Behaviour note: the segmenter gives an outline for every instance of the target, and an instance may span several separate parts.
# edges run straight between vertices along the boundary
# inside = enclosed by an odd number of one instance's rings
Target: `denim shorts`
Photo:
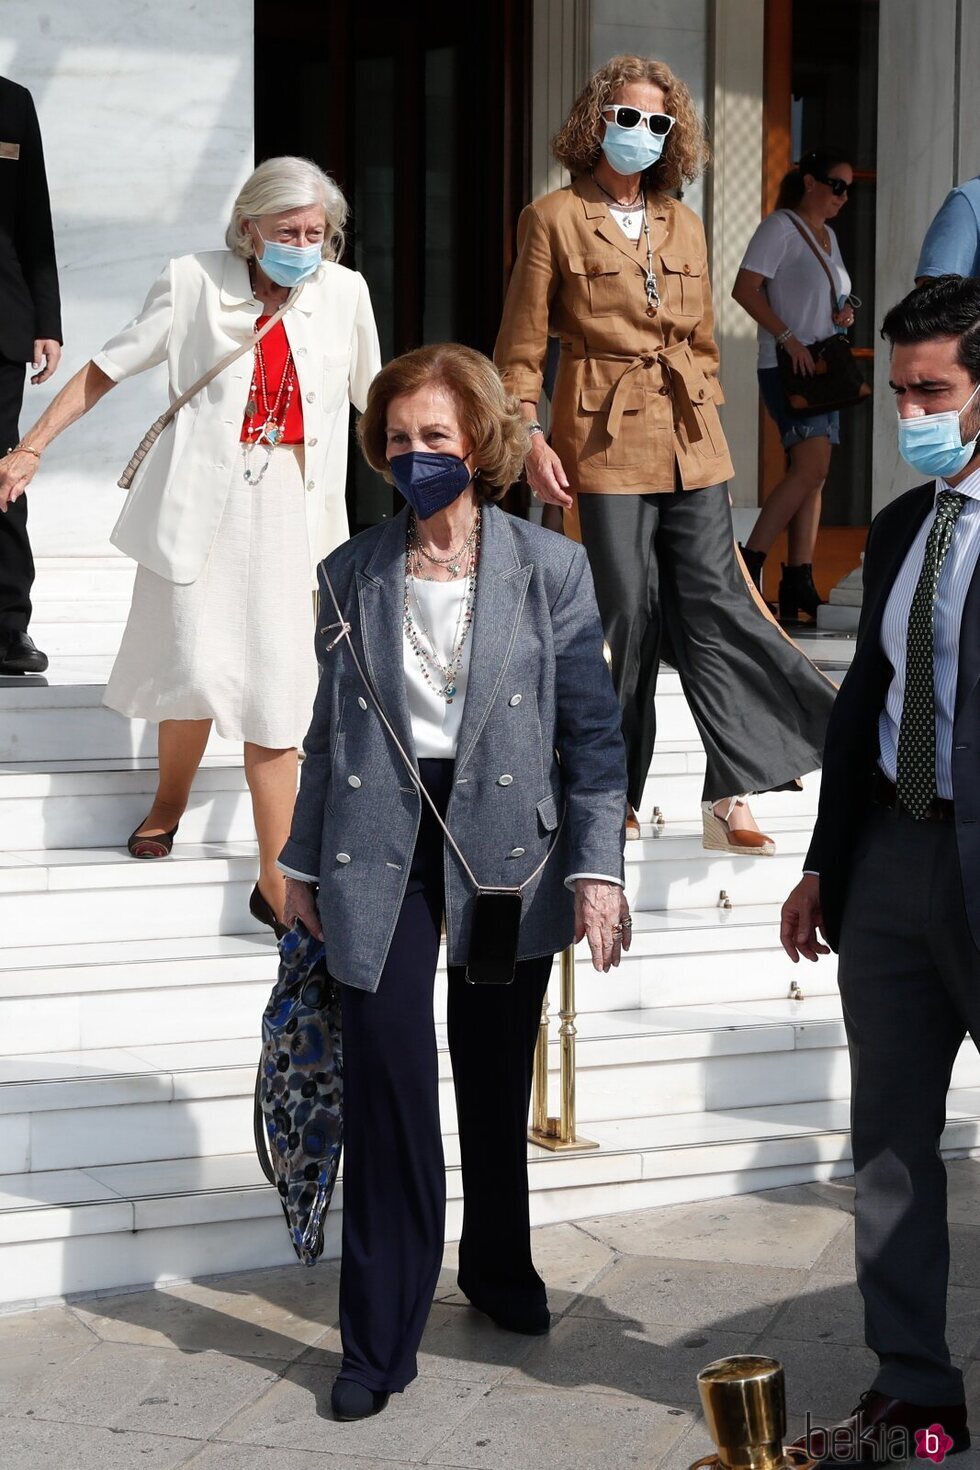
[[[768,412],[778,428],[783,447],[788,450],[805,439],[819,437],[827,437],[833,446],[840,443],[838,410],[804,415],[793,412],[787,402],[779,367],[759,368],[757,374],[761,396]]]

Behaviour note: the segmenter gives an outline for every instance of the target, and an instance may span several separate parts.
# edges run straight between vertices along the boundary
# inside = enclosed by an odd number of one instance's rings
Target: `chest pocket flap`
[[[667,303],[670,310],[676,315],[700,317],[703,311],[702,282],[704,263],[694,255],[670,251],[661,254]]]
[[[622,287],[620,283],[621,262],[611,253],[590,253],[568,256],[568,267],[574,282],[573,290],[584,287],[588,295],[589,311],[593,317],[616,315],[623,310]]]

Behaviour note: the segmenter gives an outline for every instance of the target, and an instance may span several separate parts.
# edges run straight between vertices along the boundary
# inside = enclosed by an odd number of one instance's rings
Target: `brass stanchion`
[[[580,1137],[576,1134],[575,981],[575,947],[571,945],[561,953],[561,988],[559,1037],[560,1051],[560,1115],[556,1118],[547,1116],[548,1092],[548,1002],[545,996],[535,1054],[534,1071],[532,1125],[527,1133],[530,1141],[552,1151],[582,1151],[598,1148],[600,1144]]]
[[[782,1444],[786,1429],[785,1387],[782,1365],[774,1359],[752,1355],[740,1355],[713,1361],[698,1373],[697,1383],[707,1426],[718,1451],[693,1463],[689,1470],[763,1470],[813,1470],[817,1462],[802,1450]]]

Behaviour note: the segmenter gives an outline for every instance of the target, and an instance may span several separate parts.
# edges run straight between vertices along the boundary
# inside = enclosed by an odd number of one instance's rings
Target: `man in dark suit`
[[[949,1255],[945,1167],[939,1152],[951,1068],[967,1031],[980,1043],[980,435],[980,279],[946,276],[927,281],[886,314],[881,334],[891,344],[890,379],[897,402],[901,454],[929,480],[886,506],[872,522],[865,559],[863,609],[855,654],[828,727],[818,818],[803,877],[782,908],[781,940],[793,961],[828,953],[817,932],[839,953],[839,982],[851,1060],[857,1280],[864,1299],[867,1343],[879,1357],[879,1372],[837,1437],[814,1431],[809,1450],[831,1464],[859,1464],[917,1447],[916,1434],[942,1424],[948,1453],[970,1445],[961,1372],[951,1362],[945,1334]]]
[[[27,361],[34,367],[33,384],[43,383],[54,373],[61,355],[60,302],[52,223],[40,132],[32,97],[24,87],[0,76],[0,456],[17,443]],[[28,535],[26,496],[21,496],[0,518],[0,674],[42,672],[49,662],[28,635],[34,567]]]

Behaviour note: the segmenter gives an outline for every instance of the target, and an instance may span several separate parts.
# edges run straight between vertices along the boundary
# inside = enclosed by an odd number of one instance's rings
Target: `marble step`
[[[0,1000],[0,1036],[5,1053],[35,1053],[40,1036],[49,1050],[60,1051],[222,1038],[255,1033],[274,980],[277,962],[272,937],[262,934],[38,946],[5,950]],[[727,911],[712,909],[637,915],[633,947],[618,970],[607,975],[595,972],[584,943],[577,950],[576,1001],[579,1014],[696,1005],[784,1001],[792,982],[803,985],[805,999],[795,1003],[802,1019],[814,1008],[808,1002],[836,994],[836,956],[825,957],[818,966],[792,967],[778,945],[778,907],[762,905]],[[443,949],[435,991],[435,1018],[445,1020],[445,953]],[[556,1014],[560,995],[557,965],[551,985],[551,1009]]]
[[[123,758],[0,762],[0,852],[120,845],[146,814],[155,790],[158,769],[155,755]],[[239,754],[208,754],[194,784],[190,805],[181,823],[181,842],[248,840],[254,833],[250,799]],[[701,747],[689,742],[672,742],[655,755],[640,811],[644,819],[651,818],[656,805],[668,821],[698,818],[705,760]],[[805,777],[803,792],[765,793],[753,799],[753,809],[762,825],[779,816],[805,821],[814,819],[819,795],[819,771]]]
[[[75,656],[65,655],[56,657],[46,675],[0,680],[0,760],[37,762],[125,757],[155,753],[155,731],[140,721],[129,721],[102,706],[102,698],[112,659],[101,655]],[[675,672],[663,671],[658,692],[658,734],[662,741],[700,741]],[[229,751],[239,748],[213,739],[209,749]]]
[[[128,606],[136,573],[135,563],[120,555],[109,555],[102,557],[39,557],[35,558],[36,576],[32,597],[36,606],[52,601],[72,602],[110,599]]]
[[[186,1279],[193,1276],[287,1263],[294,1259],[275,1194],[262,1179],[252,1152],[5,1177],[0,1195],[0,1299],[9,1309],[76,1293]],[[596,1151],[564,1156],[529,1147],[531,1222],[536,1225],[685,1201],[712,1198],[847,1174],[851,1169],[847,1102],[832,1100],[608,1122],[594,1125],[589,1136],[602,1146]],[[942,1146],[945,1156],[959,1156],[980,1146],[980,1089],[951,1089]],[[447,1143],[447,1239],[457,1239],[461,1224],[461,1181],[453,1138]],[[339,1255],[343,1185],[341,1180],[327,1223],[325,1257]]]
[[[25,946],[33,936],[43,936],[50,945],[93,942],[255,932],[258,927],[248,913],[248,898],[257,872],[255,843],[243,842],[179,843],[168,860],[136,862],[123,847],[13,851],[0,854],[0,949]],[[774,858],[744,858],[703,851],[700,823],[671,823],[662,835],[626,844],[626,890],[633,908],[646,911],[713,906],[724,891],[734,904],[780,903],[798,879],[810,833],[786,817],[768,823],[780,847]]]
[[[147,814],[156,788],[158,769],[155,755],[125,759],[0,763],[0,850],[10,846],[29,851],[121,845]],[[240,752],[229,755],[208,755],[195,780],[189,806],[181,821],[179,842],[247,841],[254,837],[254,822]]]
[[[121,612],[110,604],[93,601],[79,601],[77,616],[71,617],[65,604],[36,604],[30,630],[34,643],[50,657],[97,655],[115,656],[122,640],[128,603],[123,603]],[[86,616],[87,611],[97,612],[100,608],[111,612],[111,616],[102,617]]]
[[[245,1151],[251,1140],[252,1098],[259,1047],[256,1033],[237,1039],[0,1057],[0,1176]],[[802,1019],[791,1001],[586,1015],[579,1019],[577,1050],[578,1121],[583,1133],[608,1122],[848,1098],[850,1075],[839,1001],[827,996]],[[450,1061],[444,1026],[437,1027],[440,1104],[445,1134],[453,1135],[457,1128]],[[962,1046],[953,1074],[954,1087],[980,1087],[980,1056],[970,1040]],[[559,1048],[553,1035],[549,1055],[553,1099],[557,1097]]]

